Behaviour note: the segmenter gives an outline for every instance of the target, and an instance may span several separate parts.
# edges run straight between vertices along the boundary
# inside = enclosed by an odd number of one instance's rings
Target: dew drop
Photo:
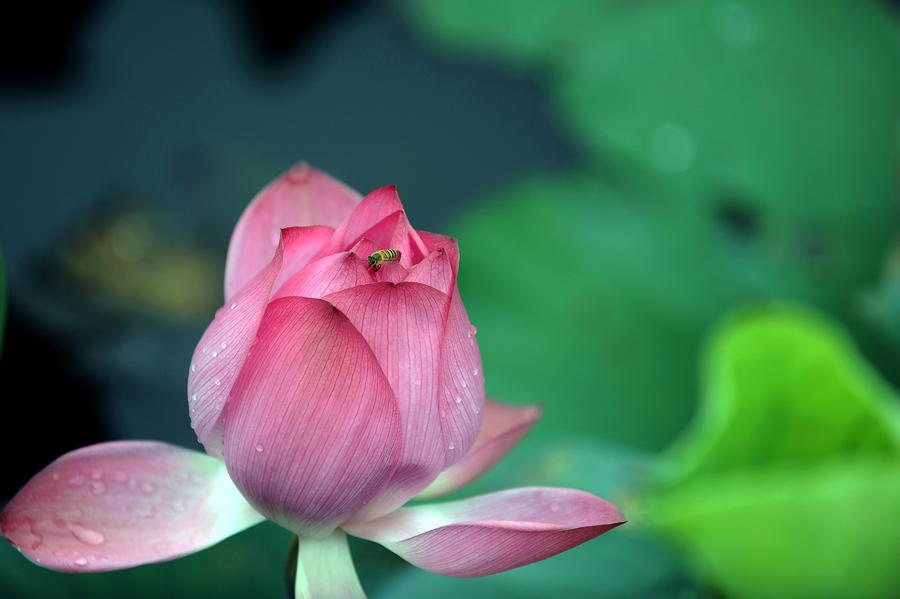
[[[451,442],[448,446],[449,451],[450,450],[453,450],[455,447],[456,446],[452,443]]]
[[[152,505],[147,504],[143,505],[139,505],[132,508],[132,512],[137,516],[144,518],[151,518],[155,516],[155,509]]]
[[[91,484],[91,490],[94,495],[100,495],[104,494],[107,490],[106,484],[101,481],[93,481]]]
[[[193,362],[191,366],[191,370],[192,372],[196,372],[197,366],[196,362]]]
[[[103,534],[97,531],[77,525],[71,524],[67,528],[72,532],[73,536],[81,542],[87,545],[94,546],[99,546],[105,542],[105,538]],[[86,564],[78,564],[80,565],[87,565]]]
[[[96,468],[92,469],[90,474],[90,478],[94,480],[99,480],[102,478],[103,474],[102,470],[99,468]]]
[[[552,512],[558,512],[562,509],[561,508],[559,504],[552,504],[550,509],[551,509]]]
[[[227,342],[222,342],[221,347],[222,349],[226,349],[227,345]]]
[[[80,567],[84,567],[88,565],[88,561],[87,559],[82,557],[83,558],[79,558],[74,561],[74,564]]]
[[[474,412],[475,414],[476,412],[476,414],[480,412],[480,408],[477,404],[473,406]]]
[[[221,383],[221,379],[218,377],[217,376],[214,380],[214,384],[216,385],[220,385]]]
[[[212,357],[217,357],[218,353],[217,349],[216,351],[215,349],[212,353]]]
[[[237,306],[238,305],[236,301],[232,303],[230,307],[231,310],[234,310]]]
[[[197,397],[197,393],[193,393],[191,398],[193,402],[194,401],[197,401],[198,395]]]
[[[68,484],[73,487],[77,487],[83,484],[86,479],[83,475],[76,475],[68,480]]]
[[[205,354],[207,353],[208,349],[208,347],[204,347],[202,350],[202,353]]]
[[[467,383],[466,381],[462,381],[462,387],[465,388],[467,387]]]
[[[258,452],[262,452],[264,448],[262,444],[257,444],[256,447],[256,451]]]
[[[460,395],[458,395],[455,397],[455,401],[457,404],[461,403],[462,399]]]
[[[473,375],[476,376],[478,375],[478,370],[479,369],[475,368],[473,370]]]

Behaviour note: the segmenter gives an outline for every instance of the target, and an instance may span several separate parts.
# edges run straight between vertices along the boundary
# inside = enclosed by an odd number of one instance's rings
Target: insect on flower
[[[401,252],[393,249],[386,249],[377,251],[368,256],[367,262],[369,267],[373,268],[373,272],[377,272],[381,268],[384,261],[398,261],[401,256]]]

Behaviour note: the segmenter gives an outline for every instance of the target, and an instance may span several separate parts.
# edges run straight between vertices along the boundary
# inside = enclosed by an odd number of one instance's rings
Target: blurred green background
[[[242,68],[199,76],[186,96],[174,83],[154,88],[145,108],[175,133],[149,138],[138,102],[150,88],[145,83],[120,97],[132,129],[123,159],[85,187],[83,206],[52,222],[37,246],[8,245],[20,223],[36,221],[36,214],[4,202],[0,226],[9,275],[10,323],[0,374],[44,337],[62,337],[51,352],[63,373],[85,387],[76,413],[93,413],[75,436],[57,433],[21,468],[31,474],[63,451],[103,439],[147,436],[193,446],[183,399],[187,359],[217,301],[226,235],[255,190],[295,160],[304,159],[363,191],[396,182],[414,226],[454,234],[461,246],[460,288],[480,340],[488,395],[514,403],[543,403],[546,416],[510,456],[460,496],[532,483],[578,487],[620,505],[630,523],[551,560],[482,579],[452,580],[420,572],[372,544],[353,542],[358,572],[370,597],[772,598],[895,598],[900,592],[900,420],[895,389],[900,385],[900,259],[897,243],[900,158],[900,6],[887,0],[800,2],[772,0],[400,0],[326,3],[294,38],[265,24],[263,3],[190,2],[191,10],[231,7],[231,27],[249,15],[258,37]],[[103,575],[73,576],[42,570],[0,545],[0,597],[158,596],[160,592],[194,597],[285,596],[280,574],[290,535],[268,522],[208,550],[174,562]],[[50,202],[60,190],[13,172],[11,164],[44,165],[33,138],[117,87],[92,87],[105,71],[56,91],[3,87],[0,127],[34,144],[5,163],[6,197]],[[137,22],[147,33],[181,9],[175,2],[153,12],[134,2],[93,8],[107,28],[94,49],[115,48]],[[219,88],[230,101],[186,135],[190,113],[206,106],[191,96]],[[127,57],[121,62],[151,82],[172,65],[161,51],[152,58]],[[109,151],[108,135],[76,128],[76,138]],[[174,156],[173,192],[158,165]],[[129,171],[142,155],[150,158],[146,171]],[[154,381],[142,396],[132,391],[144,378]],[[145,373],[172,355],[172,367]],[[97,130],[113,129],[114,119],[102,118]],[[81,170],[100,170],[88,155]]]

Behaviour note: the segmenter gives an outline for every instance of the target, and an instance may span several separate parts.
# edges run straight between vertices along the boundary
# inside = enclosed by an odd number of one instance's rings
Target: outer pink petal
[[[371,349],[344,314],[324,300],[292,297],[274,300],[267,309],[260,326],[257,341],[233,389],[225,415],[225,458],[228,470],[237,487],[258,511],[304,538],[321,539],[376,496],[393,474],[401,448],[401,420],[394,395]]]
[[[416,283],[376,283],[346,290],[326,297],[348,316],[372,348],[396,395],[402,418],[403,451],[396,472],[387,488],[353,520],[376,517],[400,506],[432,482],[444,467],[445,440],[442,431],[442,417],[438,404],[441,343],[449,301],[447,296],[431,287]]]
[[[471,448],[461,459],[441,473],[434,483],[417,496],[417,500],[432,499],[456,491],[478,478],[492,467],[516,445],[541,417],[542,411],[541,406],[514,406],[486,400],[482,424],[477,437]]]
[[[471,325],[457,289],[454,285],[453,293],[444,333],[441,360],[441,371],[440,406],[446,417],[442,422],[447,448],[444,469],[460,459],[470,448],[474,442],[480,427],[485,399],[485,391],[481,357],[475,337],[476,328]]]
[[[191,423],[200,441],[210,455],[222,459],[222,429],[221,416],[233,385],[246,359],[271,294],[274,283],[283,263],[284,246],[279,243],[276,248],[275,255],[268,264],[224,306],[217,312],[214,320],[206,330],[193,354],[188,380],[188,393]]]
[[[369,523],[345,527],[348,532],[380,543],[416,566],[437,574],[460,577],[468,577],[492,574],[532,563],[565,551],[624,523],[626,519],[615,506],[596,496],[577,490],[552,488],[524,488],[500,492],[449,503],[404,508]]]
[[[301,162],[290,169],[272,182],[257,195],[240,218],[231,239],[227,257],[225,281],[225,297],[229,298],[255,276],[269,261],[278,243],[280,230],[287,227],[298,226],[323,225],[336,227],[346,220],[362,198],[359,194],[331,177]]]
[[[347,220],[338,230],[342,235],[340,239],[344,247],[350,247],[365,235],[366,231],[385,218],[394,213],[403,210],[399,197],[396,191],[396,186],[391,185],[377,189],[366,195],[362,202],[356,208]]]
[[[309,264],[313,257],[330,238],[334,231],[332,228],[323,226],[311,226],[309,227],[294,227],[283,229],[282,233],[284,248],[284,256],[282,268],[274,286],[274,290],[279,290],[285,282]]]
[[[427,285],[439,290],[449,297],[453,294],[453,289],[456,283],[456,276],[451,264],[448,253],[442,248],[438,248],[412,267],[404,280],[408,282],[415,282]]]
[[[296,599],[365,599],[365,595],[358,579],[349,549],[345,533],[341,529],[337,529],[322,541],[301,540],[298,549],[297,575],[294,594]]]
[[[106,443],[82,448],[63,455],[31,479],[0,514],[0,530],[5,538],[31,560],[50,569],[72,572],[101,572],[174,559],[200,550],[265,519],[249,506],[231,482],[222,463],[204,454],[161,443],[136,441]]]
[[[431,253],[443,247],[448,253],[454,274],[458,273],[459,255],[458,242],[454,238],[438,234],[431,233],[423,231],[417,231],[418,234],[424,245],[426,253]]]
[[[374,275],[367,267],[366,258],[351,252],[342,252],[324,257],[314,261],[298,272],[285,283],[276,293],[273,298],[296,296],[314,298],[321,298],[327,294],[339,291],[347,288],[374,282]]]

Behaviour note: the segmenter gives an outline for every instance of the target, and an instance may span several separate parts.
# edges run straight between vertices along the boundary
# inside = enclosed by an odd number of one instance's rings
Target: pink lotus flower
[[[455,239],[412,229],[393,186],[379,189],[364,197],[322,173],[300,163],[264,189],[243,214],[232,237],[227,259],[225,293],[228,299],[202,337],[189,368],[188,391],[191,423],[208,455],[157,442],[114,442],[85,447],[62,456],[34,477],[0,513],[1,534],[35,563],[64,572],[101,572],[176,558],[202,549],[267,518],[299,535],[297,597],[364,597],[352,565],[344,531],[379,542],[418,567],[440,574],[463,577],[491,574],[537,561],[571,548],[625,522],[621,513],[606,501],[582,491],[552,488],[521,488],[453,502],[400,507],[412,498],[432,498],[462,487],[494,465],[540,418],[540,408],[507,406],[485,399],[479,349],[456,285],[459,255]],[[397,250],[379,265],[366,262],[374,252]]]

